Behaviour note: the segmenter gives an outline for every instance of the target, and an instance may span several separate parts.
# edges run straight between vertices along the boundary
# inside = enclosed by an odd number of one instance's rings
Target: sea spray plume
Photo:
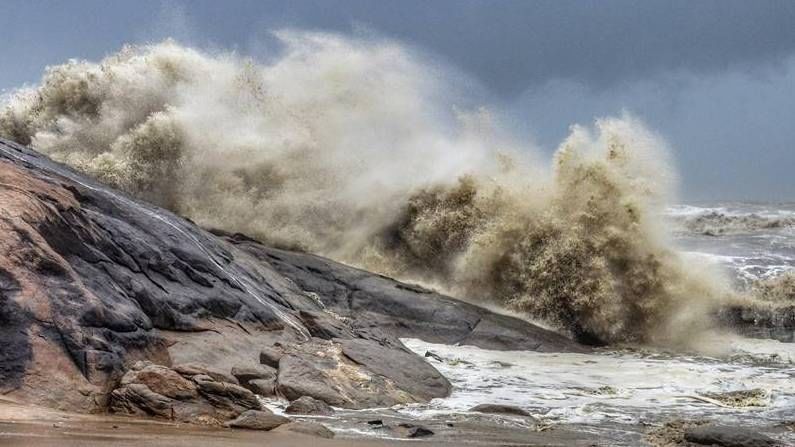
[[[457,294],[476,299],[485,297],[561,327],[583,341],[595,343],[625,341],[672,341],[670,334],[684,334],[682,327],[704,326],[708,309],[728,292],[717,286],[715,273],[691,267],[670,246],[658,222],[674,184],[674,176],[667,165],[664,145],[631,117],[598,121],[596,136],[577,126],[556,154],[552,184],[522,184],[504,180],[464,178],[456,185],[424,190],[411,198],[396,229],[392,229],[388,249],[396,260],[404,260],[410,275],[450,286]]]
[[[229,54],[207,54],[170,42],[138,47],[128,47],[98,63],[74,61],[48,69],[38,89],[21,92],[8,103],[0,119],[0,131],[5,136],[36,147],[54,157],[139,196],[182,213],[207,226],[232,228],[272,242],[343,257],[355,251],[393,218],[399,199],[418,186],[448,181],[475,166],[489,166],[488,145],[473,134],[443,98],[449,90],[439,71],[393,43],[356,41],[326,34],[279,32],[285,50],[267,66]]]
[[[492,131],[487,112],[455,112],[445,74],[391,41],[358,41],[328,34],[280,32],[284,50],[268,64],[258,64],[231,54],[207,54],[170,42],[126,49],[97,63],[75,61],[49,68],[38,88],[21,91],[8,102],[0,118],[0,134],[35,147],[106,182],[192,218],[201,225],[246,233],[272,243],[301,248],[404,278],[426,281],[472,299],[487,299],[549,321],[587,341],[647,341],[667,332],[671,324],[701,320],[703,313],[692,310],[721,294],[709,275],[696,274],[670,247],[655,224],[672,182],[659,141],[632,118],[599,121],[595,135],[576,127],[558,152],[551,175],[524,150]]]

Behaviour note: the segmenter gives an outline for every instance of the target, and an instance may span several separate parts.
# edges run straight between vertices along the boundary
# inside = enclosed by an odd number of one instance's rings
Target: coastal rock
[[[241,414],[240,416],[226,424],[228,427],[233,428],[268,431],[291,422],[288,418],[274,414],[268,410],[250,410]]]
[[[436,370],[404,347],[398,337],[416,337],[429,341],[545,351],[580,351],[584,348],[554,333],[427,290],[307,254],[269,248],[245,236],[209,232],[172,213],[131,198],[15,143],[0,141],[0,293],[0,391],[8,399],[82,412],[100,412],[111,408],[120,413],[213,423],[259,407],[254,393],[240,384],[265,392],[274,388],[292,400],[309,395],[336,406],[360,408],[424,401],[449,394],[450,386]],[[261,382],[271,379],[229,374],[234,365],[280,366],[277,384]]]
[[[452,386],[437,370],[418,356],[404,348],[400,349],[385,345],[376,344],[363,339],[351,340],[338,340],[341,346],[343,354],[354,362],[365,367],[369,370],[390,380],[396,387],[422,399],[427,400],[437,397],[446,397],[452,390]],[[396,369],[394,365],[402,365]]]
[[[290,405],[285,409],[285,413],[291,414],[308,415],[321,415],[325,416],[332,415],[335,411],[326,403],[308,396],[304,396],[290,403]]]
[[[297,284],[302,290],[311,294],[321,301],[326,310],[351,321],[353,326],[360,330],[373,329],[400,338],[417,338],[436,343],[472,345],[486,349],[507,350],[531,350],[541,352],[587,352],[587,348],[561,335],[538,327],[518,318],[497,314],[480,307],[445,296],[424,288],[400,282],[310,254],[287,251],[265,246],[247,237],[213,230],[218,235],[255,257],[267,262],[277,271]]]
[[[689,442],[701,445],[728,447],[771,447],[781,445],[773,439],[765,435],[746,428],[711,425],[701,425],[703,426],[692,427],[685,430],[684,439]]]
[[[479,404],[468,411],[491,414],[498,414],[528,417],[533,417],[530,413],[518,407],[510,405],[494,404]]]
[[[326,439],[330,439],[335,436],[334,432],[329,429],[324,425],[319,423],[299,421],[297,422],[291,422],[280,426],[274,431],[283,432],[291,432],[303,434]]]
[[[420,402],[436,397],[446,397],[452,388],[443,376],[419,357],[403,350],[398,346],[384,345],[349,356],[354,348],[363,346],[372,347],[375,343],[364,340],[338,340],[330,341],[313,339],[308,342],[295,346],[281,358],[279,366],[278,393],[291,400],[296,400],[304,396],[310,396],[323,401],[332,406],[355,409],[390,406],[403,403]],[[411,358],[415,363],[395,363],[390,372],[388,359],[391,355],[392,362],[401,362]],[[416,380],[410,383],[408,377],[412,377]]]

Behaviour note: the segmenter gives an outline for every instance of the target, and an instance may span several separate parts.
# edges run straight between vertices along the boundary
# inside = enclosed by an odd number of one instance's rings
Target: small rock
[[[516,406],[497,404],[479,404],[468,411],[491,414],[499,414],[519,416],[528,417],[532,417],[530,413]]]
[[[326,416],[334,414],[334,410],[325,402],[313,398],[309,396],[304,396],[292,402],[285,410],[286,413],[291,414],[316,415],[321,415]]]
[[[277,347],[266,347],[261,350],[260,355],[260,363],[267,366],[278,369],[279,361],[283,355],[283,351]]]
[[[395,431],[407,438],[414,438],[425,437],[434,435],[434,432],[422,426],[404,423],[402,423],[397,427]]]
[[[763,434],[745,428],[724,426],[706,425],[688,428],[685,432],[684,436],[685,440],[696,444],[726,447],[771,447],[779,445],[775,440]]]
[[[268,410],[250,410],[241,414],[240,416],[226,424],[229,428],[238,428],[254,430],[261,430],[268,431],[290,422],[288,418],[274,414]]]
[[[309,422],[292,422],[281,426],[275,431],[287,431],[304,434],[327,439],[330,439],[334,437],[334,432],[329,429],[325,426],[319,423]]]

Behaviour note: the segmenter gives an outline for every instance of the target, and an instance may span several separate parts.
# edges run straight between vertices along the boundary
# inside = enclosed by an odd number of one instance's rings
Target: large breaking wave
[[[40,84],[11,95],[0,117],[0,134],[43,151],[114,186],[187,216],[202,225],[247,233],[273,244],[307,250],[388,274],[432,284],[472,300],[487,300],[547,321],[585,340],[654,342],[688,337],[684,328],[703,328],[713,305],[727,293],[714,273],[688,261],[670,247],[660,220],[675,183],[664,143],[630,116],[597,120],[593,128],[574,126],[548,166],[528,148],[500,134],[486,110],[464,111],[455,108],[455,92],[445,71],[393,42],[356,40],[328,34],[280,32],[283,50],[268,63],[258,63],[232,54],[202,52],[171,42],[126,48],[100,62],[75,61],[48,68]]]

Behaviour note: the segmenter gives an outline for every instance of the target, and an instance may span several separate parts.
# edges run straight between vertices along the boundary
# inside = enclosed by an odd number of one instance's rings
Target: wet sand
[[[0,400],[0,447],[95,447],[104,446],[125,447],[142,446],[165,447],[242,447],[250,446],[295,447],[315,446],[322,447],[378,447],[401,446],[418,443],[437,446],[486,445],[527,446],[567,446],[638,445],[617,443],[593,427],[557,427],[543,431],[520,430],[495,423],[486,423],[474,421],[459,421],[454,428],[438,431],[435,436],[419,439],[393,440],[387,439],[338,437],[334,439],[325,439],[289,432],[266,432],[203,427],[112,416],[75,414]],[[633,433],[631,437],[637,441],[640,433]]]

